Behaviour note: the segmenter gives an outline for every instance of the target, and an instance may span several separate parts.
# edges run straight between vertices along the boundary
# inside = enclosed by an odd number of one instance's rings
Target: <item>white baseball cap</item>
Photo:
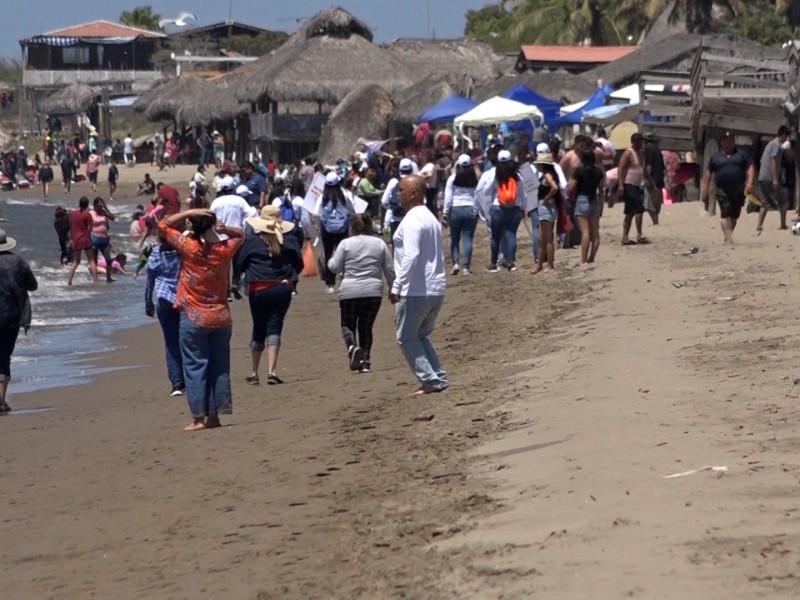
[[[408,172],[413,171],[413,162],[408,158],[403,158],[399,164],[399,170]]]
[[[457,161],[456,160],[458,166],[467,167],[472,165],[472,161],[470,156],[466,154],[462,154],[458,156]]]
[[[502,150],[498,153],[497,157],[497,161],[500,162],[509,162],[513,159],[512,158],[510,151],[506,150]]]
[[[340,180],[339,176],[336,172],[332,171],[326,175],[326,185],[331,187],[339,184]]]
[[[233,177],[229,175],[227,175],[221,179],[219,183],[219,188],[222,190],[232,190],[236,188],[236,183]]]
[[[245,185],[240,185],[236,188],[235,192],[237,196],[245,197],[248,197],[252,195],[252,190]]]
[[[550,149],[548,144],[544,142],[540,142],[536,147],[536,153],[538,154],[549,153]]]

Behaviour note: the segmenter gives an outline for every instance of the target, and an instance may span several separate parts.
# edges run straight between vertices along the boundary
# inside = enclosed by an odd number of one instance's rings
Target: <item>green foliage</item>
[[[136,7],[131,11],[123,11],[120,16],[119,20],[122,24],[132,27],[162,32],[165,30],[158,24],[161,19],[161,15],[153,12],[152,6],[144,6]]]
[[[19,60],[8,58],[0,58],[0,82],[9,83],[22,83],[22,66]]]
[[[797,29],[790,27],[786,15],[776,10],[774,3],[764,0],[755,0],[745,8],[736,19],[730,22],[725,30],[729,33],[767,45],[781,45],[786,42],[797,38],[800,33]]]
[[[227,50],[248,56],[261,56],[269,53],[281,46],[289,37],[288,33],[277,31],[263,31],[256,36],[242,35],[235,35],[221,42],[221,46]]]
[[[465,36],[488,44],[498,51],[514,50],[518,44],[508,34],[514,22],[514,12],[506,10],[501,1],[500,5],[488,5],[479,10],[469,10],[466,14]]]

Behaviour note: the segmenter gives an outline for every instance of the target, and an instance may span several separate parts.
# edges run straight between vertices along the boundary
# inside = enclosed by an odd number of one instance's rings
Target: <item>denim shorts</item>
[[[596,198],[594,201],[590,201],[587,195],[579,195],[576,200],[575,211],[575,216],[591,217],[599,214],[599,202]]]
[[[538,209],[539,221],[547,221],[552,223],[556,222],[558,213],[557,208],[554,203],[548,205],[544,203],[540,203]]]

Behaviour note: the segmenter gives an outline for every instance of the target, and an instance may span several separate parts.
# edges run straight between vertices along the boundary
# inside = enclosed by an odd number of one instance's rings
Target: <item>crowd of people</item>
[[[171,395],[187,395],[193,419],[186,429],[192,431],[220,426],[219,415],[231,412],[230,352],[231,318],[229,303],[247,293],[251,318],[251,369],[244,383],[261,385],[261,358],[267,350],[266,384],[281,385],[278,364],[284,323],[305,271],[318,271],[328,293],[339,292],[339,321],[349,369],[368,374],[372,369],[373,328],[385,297],[395,306],[396,338],[419,384],[416,395],[446,390],[449,381],[430,339],[446,291],[444,229],[449,229],[450,276],[472,276],[475,232],[482,222],[488,232],[490,260],[486,272],[517,271],[517,234],[523,222],[531,237],[533,274],[554,272],[556,251],[578,246],[582,266],[596,261],[600,244],[599,223],[605,204],[624,203],[621,243],[625,246],[650,243],[643,231],[645,212],[657,226],[669,168],[655,136],[635,133],[614,168],[617,153],[601,129],[595,138],[579,134],[564,152],[559,139],[506,149],[498,134],[484,153],[448,146],[420,153],[364,151],[328,167],[308,160],[296,165],[243,162],[238,165],[225,158],[224,141],[217,131],[198,139],[202,158],[183,195],[176,186],[157,182],[146,172],[136,194],[152,198],[135,213],[130,231],[142,252],[135,272],[146,271],[145,312],[161,322]],[[787,199],[785,157],[788,131],[784,126],[764,150],[759,171],[729,131],[720,136],[720,150],[709,159],[700,194],[707,204],[713,179],[724,239],[729,244],[746,199],[758,204],[760,233],[767,210],[778,209],[785,229]],[[117,218],[102,198],[82,196],[75,210],[56,209],[55,220],[63,264],[70,264],[68,285],[85,256],[95,286],[103,273],[110,283],[114,272],[125,272],[126,255],[113,252],[108,225]],[[95,192],[101,160],[91,153],[86,158],[88,179]],[[109,168],[109,199],[114,191],[119,173],[113,162]],[[156,135],[157,149],[167,160],[169,152]],[[136,162],[124,145],[126,163]],[[64,172],[65,193],[71,178]]]

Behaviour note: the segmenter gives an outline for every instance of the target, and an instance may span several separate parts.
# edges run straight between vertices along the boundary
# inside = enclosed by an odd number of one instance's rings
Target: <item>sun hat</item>
[[[549,152],[542,152],[537,154],[536,159],[534,162],[536,164],[554,164],[552,156]]]
[[[283,234],[291,231],[295,228],[295,224],[281,219],[281,212],[279,207],[267,205],[261,209],[259,216],[247,219],[246,222],[257,232],[276,235],[280,243],[283,243]]]
[[[404,172],[409,172],[413,171],[413,162],[408,158],[402,158],[399,164],[399,171]]]
[[[243,197],[247,197],[251,196],[253,192],[245,185],[240,185],[236,188],[235,192],[237,196]]]
[[[339,176],[336,172],[332,171],[326,175],[325,180],[325,185],[331,187],[338,185],[341,181]]]
[[[17,241],[13,238],[7,235],[4,230],[0,229],[0,251],[9,251],[13,249],[17,245]]]
[[[457,158],[457,162],[456,160],[458,166],[467,167],[472,165],[472,161],[470,156],[466,154],[462,154]]]

